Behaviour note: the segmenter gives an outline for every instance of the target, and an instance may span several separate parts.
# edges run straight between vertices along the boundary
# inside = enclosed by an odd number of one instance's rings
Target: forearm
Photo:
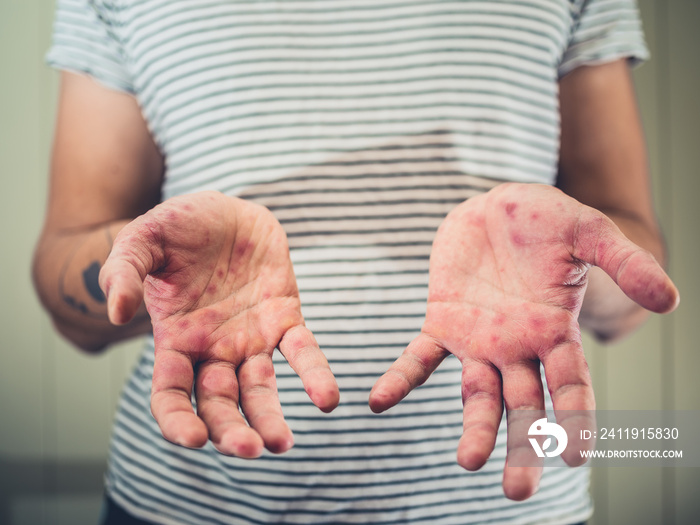
[[[77,230],[47,231],[39,241],[33,260],[33,280],[40,299],[50,315],[58,331],[75,345],[88,352],[98,352],[111,343],[150,332],[151,328],[150,320],[143,304],[134,320],[123,326],[112,326],[107,317],[107,304],[98,284],[99,271],[110,252],[113,240],[128,220],[120,220],[97,226]]]
[[[589,270],[589,281],[582,309],[579,318],[580,325],[602,342],[611,342],[617,340],[638,328],[649,317],[649,312],[627,297],[612,280],[599,268],[594,267]],[[613,210],[602,209],[616,224],[625,235],[636,244],[650,252],[663,267],[665,263],[665,249],[662,237],[657,227],[641,218]]]
[[[652,254],[664,266],[664,248],[654,211],[645,141],[628,63],[625,58],[609,63],[578,68],[560,80],[561,141],[557,186],[573,198],[608,215],[631,241]],[[589,283],[579,320],[580,324],[602,341],[614,340],[632,331],[646,319],[647,313],[624,295],[613,283],[611,279],[595,268],[589,271]]]

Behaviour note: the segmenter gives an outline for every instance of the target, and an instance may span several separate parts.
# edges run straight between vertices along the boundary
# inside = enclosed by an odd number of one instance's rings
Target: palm
[[[217,199],[213,202],[221,205],[221,209],[211,205],[205,207],[206,213],[193,214],[179,208],[176,201],[165,204],[178,210],[159,210],[170,217],[163,250],[163,264],[145,279],[144,298],[151,317],[158,345],[189,352],[196,360],[224,359],[238,364],[247,357],[260,352],[270,352],[288,328],[302,323],[295,280],[288,254],[284,232],[271,215],[250,204],[239,201],[242,208],[233,213],[228,199]]]
[[[587,264],[573,256],[574,236],[580,215],[575,209],[564,211],[560,209],[561,202],[526,200],[519,205],[509,200],[508,196],[495,193],[462,204],[447,217],[434,242],[431,260],[430,289],[426,321],[422,331],[440,341],[458,357],[488,361],[500,368],[512,362],[541,359],[551,347],[578,339],[577,315],[580,309],[585,289]],[[559,218],[556,227],[551,225],[550,216]]]
[[[326,362],[301,317],[298,293],[284,232],[279,224],[265,208],[217,193],[205,192],[167,201],[126,227],[119,236],[101,277],[110,293],[110,317],[121,323],[132,314],[142,295],[152,320],[156,352],[154,368],[152,398],[153,413],[167,439],[188,446],[201,446],[209,436],[221,452],[248,457],[258,456],[263,445],[274,452],[284,451],[292,445],[292,436],[282,416],[275,385],[271,353],[278,346],[301,377],[314,402],[326,411],[337,404],[337,387]],[[190,400],[193,381],[197,403],[197,416],[192,412]],[[239,412],[239,405],[246,417],[249,427]]]
[[[509,425],[507,463],[533,452],[526,439],[528,423],[537,419],[545,404],[539,364],[543,365],[555,410],[593,410],[594,399],[590,378],[582,350],[577,319],[582,304],[589,264],[600,266],[633,300],[653,311],[667,311],[675,305],[675,288],[651,255],[629,242],[606,216],[571,199],[554,188],[536,185],[506,184],[461,204],[447,216],[437,234],[431,251],[429,293],[426,318],[421,333],[373,388],[369,404],[378,412],[395,404],[424,381],[450,352],[460,359],[463,367],[464,433],[458,448],[458,463],[471,470],[480,468],[492,452],[505,403]],[[504,488],[509,497],[521,500],[532,493],[539,477],[538,469],[505,467]],[[573,453],[563,457],[570,464],[579,463]]]

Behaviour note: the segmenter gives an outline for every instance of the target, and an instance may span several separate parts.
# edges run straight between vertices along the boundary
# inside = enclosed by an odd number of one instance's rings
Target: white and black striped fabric
[[[47,60],[57,68],[89,74],[109,87],[134,94],[167,161],[164,197],[212,188],[269,206],[287,230],[305,317],[338,378],[342,403],[332,414],[322,414],[308,400],[297,377],[279,355],[276,362],[281,403],[297,443],[289,453],[248,461],[221,456],[210,445],[199,451],[179,448],[163,440],[148,408],[154,349],[151,340],[124,391],[115,422],[107,484],[108,494],[132,514],[161,524],[270,523],[570,523],[585,520],[591,513],[586,469],[547,469],[537,495],[521,504],[505,500],[501,489],[505,428],[489,463],[479,473],[467,473],[456,464],[455,450],[461,433],[460,364],[448,358],[425,385],[384,415],[373,415],[366,404],[370,387],[420,330],[425,310],[431,241],[441,220],[458,203],[504,180],[553,184],[557,168],[559,129],[557,80],[576,67],[626,57],[639,61],[647,56],[633,0],[276,0],[58,0],[54,43]]]

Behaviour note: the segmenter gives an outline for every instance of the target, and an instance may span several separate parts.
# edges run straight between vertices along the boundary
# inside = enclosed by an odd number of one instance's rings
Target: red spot
[[[521,246],[525,244],[526,244],[525,240],[523,236],[517,233],[515,233],[511,235],[511,241],[514,245],[518,245]]]
[[[473,225],[478,226],[483,226],[485,222],[483,215],[474,213],[471,213],[466,216],[466,222]]]
[[[517,205],[518,204],[510,202],[512,203],[507,203],[505,207],[506,214],[510,217],[514,217],[514,213],[517,207]]]
[[[275,374],[274,368],[271,362],[266,363],[255,367],[254,373],[257,380],[263,383],[274,380]]]
[[[202,247],[205,247],[209,245],[211,241],[211,235],[209,230],[206,230],[201,236],[199,245]]]
[[[500,342],[500,338],[498,335],[494,334],[493,333],[490,337],[490,339],[491,343],[495,345],[496,344]]]
[[[204,324],[206,324],[215,323],[218,319],[218,315],[215,311],[211,310],[206,310],[202,315],[202,320]]]
[[[148,240],[152,240],[157,243],[160,235],[160,228],[159,224],[155,221],[151,220],[147,220],[143,222],[143,226],[146,231],[145,233],[150,234],[150,239]],[[140,236],[141,232],[134,235],[136,236]]]
[[[499,326],[503,325],[504,324],[506,319],[504,315],[502,314],[498,314],[494,319],[494,323]]]
[[[534,319],[530,319],[529,323],[530,327],[533,331],[540,331],[544,328],[546,323],[543,319],[539,318],[532,318]]]
[[[531,215],[531,219],[533,220],[537,220],[539,218],[539,214],[537,212],[533,212]]]
[[[473,394],[475,390],[472,385],[465,381],[462,385],[462,403],[466,400]]]
[[[565,334],[560,334],[554,339],[553,344],[553,346],[558,346],[567,342],[568,339]]]
[[[191,348],[197,352],[200,352],[208,346],[207,341],[207,337],[202,331],[198,331],[198,332],[188,339]]]
[[[254,243],[252,241],[244,240],[236,244],[235,252],[238,258],[242,258],[246,253],[252,251],[254,247]]]
[[[186,330],[190,325],[190,321],[186,320],[188,319],[182,319],[184,320],[180,320],[177,325],[178,329],[182,331]]]
[[[212,294],[216,293],[217,289],[217,287],[216,285],[212,283],[213,284],[209,284],[207,288],[207,293]]]
[[[463,401],[475,394],[481,392],[492,392],[500,389],[500,380],[492,376],[486,375],[487,376],[465,377],[461,387]]]
[[[224,275],[225,275],[225,271],[223,269],[219,268],[216,272],[216,274],[217,278],[222,279],[223,279]]]

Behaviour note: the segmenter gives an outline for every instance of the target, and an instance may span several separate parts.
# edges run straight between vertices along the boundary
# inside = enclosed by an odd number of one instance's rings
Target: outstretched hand
[[[272,359],[273,350],[278,347],[302,381],[313,403],[326,412],[336,407],[339,397],[337,383],[311,332],[305,327],[284,229],[265,207],[214,192],[203,192],[170,199],[123,227],[100,274],[100,284],[107,296],[110,321],[118,325],[130,321],[144,299],[152,321],[155,347],[151,408],[165,438],[182,446],[201,447],[210,439],[221,453],[249,458],[261,455],[263,446],[273,452],[284,452],[294,444],[292,434],[284,419],[278,397]],[[192,388],[194,384],[197,413],[192,410]]]
[[[420,335],[413,340],[402,355],[376,383],[370,395],[370,406],[376,413],[387,409],[402,400],[412,389],[422,384],[449,353],[455,354],[463,366],[462,385],[464,432],[458,446],[458,463],[471,471],[482,467],[493,450],[505,403],[509,428],[509,447],[503,483],[505,494],[512,499],[526,499],[536,490],[542,470],[536,468],[507,466],[521,450],[511,446],[512,428],[524,426],[514,418],[517,410],[544,410],[544,395],[540,372],[542,362],[555,411],[593,410],[595,405],[590,377],[581,344],[578,317],[586,287],[588,269],[592,264],[604,270],[630,298],[648,310],[661,313],[673,310],[678,302],[678,290],[651,255],[628,240],[608,217],[551,187],[531,184],[505,184],[459,205],[446,217],[435,238],[431,255],[427,316]],[[564,454],[563,459],[571,465],[581,464],[581,458]]]

